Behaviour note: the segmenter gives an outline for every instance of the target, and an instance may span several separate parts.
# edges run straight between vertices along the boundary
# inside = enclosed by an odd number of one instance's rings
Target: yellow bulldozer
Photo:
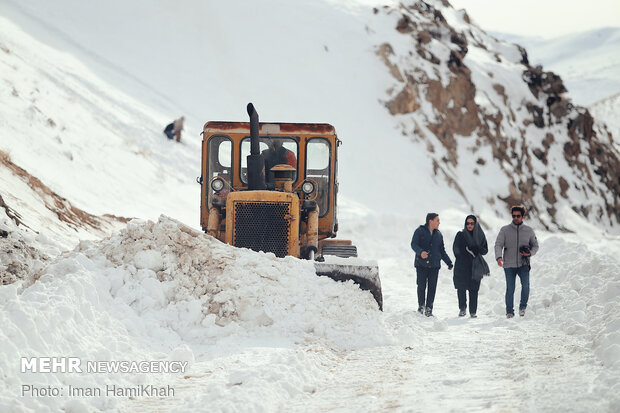
[[[370,292],[382,311],[383,303],[378,267],[374,262],[367,262],[357,259],[357,250],[351,241],[334,239],[338,230],[337,209],[338,182],[337,177],[337,152],[340,142],[333,126],[328,124],[306,123],[259,123],[258,114],[250,102],[247,106],[249,122],[210,121],[205,124],[203,132],[201,177],[196,179],[201,185],[201,228],[208,234],[230,245],[273,253],[278,257],[291,256],[314,261],[317,275],[329,277],[337,281],[351,280]]]

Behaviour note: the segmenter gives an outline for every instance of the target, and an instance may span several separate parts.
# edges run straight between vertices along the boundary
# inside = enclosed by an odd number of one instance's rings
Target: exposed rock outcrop
[[[44,203],[46,208],[53,212],[57,216],[60,221],[64,222],[70,227],[75,228],[87,226],[93,229],[100,230],[111,220],[123,222],[128,222],[129,218],[118,217],[111,215],[105,215],[104,218],[90,214],[74,206],[66,199],[60,196],[44,184],[37,178],[28,173],[28,172],[11,161],[9,156],[0,150],[0,167],[5,167],[15,175],[19,177],[37,194]],[[22,221],[18,213],[10,208],[3,200],[0,200],[0,207],[3,207],[7,211],[7,215],[13,219],[17,225],[25,225]]]
[[[433,170],[461,193],[474,211],[490,203],[499,214],[508,206],[515,203],[525,203],[533,216],[547,228],[564,229],[555,217],[561,205],[568,206],[587,218],[613,226],[620,224],[620,155],[610,139],[599,139],[598,133],[608,137],[608,132],[600,128],[586,109],[574,107],[566,95],[567,89],[558,75],[530,65],[526,50],[520,46],[501,42],[470,23],[468,16],[462,11],[455,11],[446,0],[428,0],[402,4],[397,8],[386,7],[377,12],[393,18],[396,32],[410,38],[411,49],[407,55],[396,56],[390,44],[384,43],[377,50],[396,82],[388,91],[385,105],[392,115],[411,115],[414,124],[425,126],[414,131],[403,129],[403,134],[430,141],[424,146],[435,148],[429,153]],[[505,176],[496,178],[506,186],[494,188],[503,206],[488,199],[480,201],[464,196],[467,192],[458,180],[467,168],[482,179],[487,171],[496,171],[498,166]],[[490,151],[492,158],[470,155]],[[437,150],[437,141],[443,150]]]
[[[9,194],[4,196],[0,195],[0,285],[10,284],[20,280],[35,280],[37,272],[46,265],[50,258],[49,254],[42,250],[38,238],[43,230],[49,234],[52,226],[56,229],[75,237],[76,231],[83,230],[87,233],[103,236],[113,229],[114,224],[120,222],[128,222],[128,219],[111,215],[97,216],[88,213],[74,206],[70,202],[53,191],[42,182],[14,163],[6,153],[0,151],[0,168],[4,169],[14,175],[16,181],[20,181],[29,186],[31,199],[36,199],[39,203],[25,207]],[[47,214],[44,219],[40,211],[47,209],[56,218],[51,218]]]

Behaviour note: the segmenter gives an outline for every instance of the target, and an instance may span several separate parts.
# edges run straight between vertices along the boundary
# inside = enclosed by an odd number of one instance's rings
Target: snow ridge
[[[158,222],[133,220],[125,229],[102,241],[82,241],[74,251],[63,254],[42,270],[35,281],[12,284],[1,289],[0,320],[3,326],[0,336],[4,345],[0,351],[0,371],[8,372],[19,357],[72,355],[87,360],[135,360],[180,359],[194,362],[196,349],[207,351],[216,344],[249,342],[263,336],[276,337],[288,346],[295,342],[313,343],[344,350],[392,343],[393,339],[383,321],[372,296],[352,283],[337,283],[325,277],[316,277],[312,264],[290,257],[280,259],[272,255],[231,247],[162,215]],[[101,385],[104,381],[101,376],[68,374],[48,375],[5,375],[7,383],[0,398],[0,407],[7,408],[16,400],[25,408],[61,408],[68,399],[19,398],[14,392],[24,383],[40,380],[56,385],[82,384]],[[144,375],[123,376],[113,375],[106,379],[128,384],[147,379]],[[115,404],[114,399],[104,397],[93,402],[96,408],[109,408]],[[148,375],[148,382],[156,381],[162,377]]]

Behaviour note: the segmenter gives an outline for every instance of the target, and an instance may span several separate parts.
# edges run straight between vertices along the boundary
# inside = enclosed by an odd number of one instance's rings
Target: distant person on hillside
[[[169,140],[172,140],[174,137],[174,122],[172,122],[166,126],[163,132]]]
[[[521,292],[519,308],[519,315],[524,317],[529,297],[529,293],[530,257],[536,254],[539,248],[536,236],[532,228],[522,223],[527,210],[522,206],[514,206],[511,208],[512,216],[512,220],[511,224],[502,227],[497,237],[495,244],[495,253],[497,265],[504,268],[506,280],[506,293],[505,297],[506,313],[507,318],[514,318],[514,296],[516,280],[516,276],[519,276],[521,283]]]
[[[426,217],[426,224],[418,227],[414,232],[411,243],[411,247],[415,253],[415,258],[414,265],[416,269],[417,277],[418,312],[428,317],[432,316],[432,312],[438,278],[438,274],[442,260],[447,264],[450,271],[453,267],[451,259],[446,253],[442,234],[438,229],[440,222],[438,214],[434,213],[428,213]],[[425,291],[428,285],[428,292]]]
[[[489,274],[489,269],[483,257],[488,251],[488,245],[485,235],[476,218],[474,215],[468,215],[465,220],[464,229],[458,232],[454,240],[453,247],[455,259],[453,279],[454,285],[457,290],[458,303],[460,311],[458,315],[462,317],[466,315],[467,305],[467,291],[469,291],[469,313],[472,318],[476,318],[478,298],[478,293],[483,276]]]
[[[175,138],[177,142],[181,142],[181,133],[183,129],[184,125],[184,117],[180,117],[166,126],[163,132],[167,137],[167,138],[171,140]]]
[[[181,133],[183,129],[184,125],[184,118],[183,116],[174,121],[174,132],[177,143],[181,141]]]

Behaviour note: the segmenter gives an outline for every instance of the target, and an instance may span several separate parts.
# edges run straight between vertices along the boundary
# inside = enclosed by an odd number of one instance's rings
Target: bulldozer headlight
[[[302,185],[301,190],[307,195],[308,195],[312,194],[315,190],[315,184],[311,181],[305,181]]]
[[[223,179],[219,178],[215,178],[211,181],[210,185],[213,191],[216,192],[216,193],[221,191],[224,187],[224,183]]]

